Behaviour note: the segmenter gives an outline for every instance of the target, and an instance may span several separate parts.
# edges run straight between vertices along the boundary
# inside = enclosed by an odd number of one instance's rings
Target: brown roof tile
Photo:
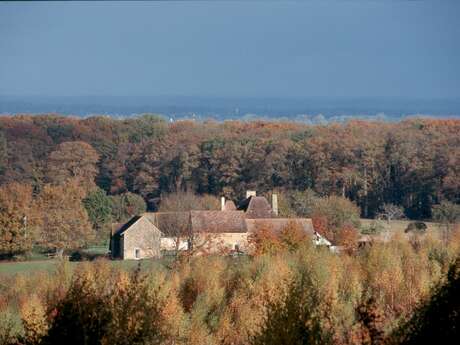
[[[239,209],[244,210],[246,215],[246,219],[269,218],[273,216],[272,210],[270,205],[265,197],[256,196],[252,196],[241,203]]]
[[[232,200],[228,200],[225,202],[224,209],[226,211],[236,211],[237,209],[235,204]]]
[[[240,211],[191,211],[191,221],[192,231],[195,233],[203,232],[212,233],[243,233],[247,232],[244,212]]]
[[[167,237],[184,236],[189,234],[190,225],[190,212],[148,212],[143,214]]]

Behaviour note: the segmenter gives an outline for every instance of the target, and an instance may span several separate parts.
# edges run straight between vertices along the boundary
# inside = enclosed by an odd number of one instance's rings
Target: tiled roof
[[[310,235],[314,235],[314,230],[313,225],[311,219],[305,218],[297,218],[293,219],[289,218],[268,218],[264,219],[258,218],[260,219],[246,219],[246,223],[248,232],[254,232],[263,229],[267,229],[271,230],[275,232],[280,232],[291,222],[293,222],[300,226],[302,230],[306,233]]]
[[[168,237],[183,236],[189,234],[190,228],[190,212],[148,212],[143,214],[162,232],[164,236]]]
[[[235,203],[231,200],[227,200],[225,203],[224,207],[224,211],[236,211],[237,209]]]
[[[241,211],[191,211],[189,212],[158,212],[154,213],[150,212],[134,217],[125,224],[114,224],[112,234],[115,235],[120,235],[142,218],[146,218],[148,220],[160,230],[165,237],[183,236],[187,236],[191,231],[195,233],[205,232],[206,233],[238,233],[253,232],[263,228],[267,228],[279,232],[291,222],[298,223],[306,233],[313,235],[314,231],[311,219],[303,218],[290,219],[286,218],[272,218],[268,217],[262,218],[249,218],[245,212]]]
[[[248,219],[267,218],[271,218],[273,215],[271,207],[265,197],[256,196],[252,196],[242,202],[239,206],[239,210],[245,211],[246,217]]]
[[[194,233],[204,232],[211,233],[243,233],[247,232],[244,212],[240,211],[191,211],[191,228]]]

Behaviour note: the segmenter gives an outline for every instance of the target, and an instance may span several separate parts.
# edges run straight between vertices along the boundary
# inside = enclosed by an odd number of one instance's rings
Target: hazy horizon
[[[108,97],[193,97],[197,98],[350,99],[460,99],[460,23],[457,19],[460,12],[460,3],[452,1],[438,2],[405,1],[395,2],[354,1],[350,2],[316,1],[300,2],[130,2],[0,3],[0,95],[19,97]]]

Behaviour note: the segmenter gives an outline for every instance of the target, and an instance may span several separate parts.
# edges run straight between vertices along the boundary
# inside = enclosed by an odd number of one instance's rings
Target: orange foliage
[[[278,235],[274,231],[272,228],[264,227],[250,234],[248,240],[249,244],[253,249],[253,253],[255,256],[267,254],[273,254],[283,249],[283,245]]]

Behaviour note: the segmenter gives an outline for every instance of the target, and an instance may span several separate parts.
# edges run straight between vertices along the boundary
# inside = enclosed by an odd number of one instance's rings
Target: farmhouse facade
[[[306,233],[311,236],[313,241],[317,244],[328,244],[327,240],[323,239],[314,231],[311,219],[303,218],[278,218],[277,195],[272,195],[272,205],[263,197],[257,196],[255,192],[247,192],[247,198],[236,207],[233,201],[221,199],[221,211],[156,212],[149,212],[134,217],[125,224],[115,224],[112,230],[111,247],[112,257],[123,259],[140,259],[161,256],[162,251],[194,250],[198,252],[240,253],[248,251],[248,236],[252,233],[263,228],[269,228],[275,231],[281,231],[291,222],[295,222]]]
[[[161,257],[161,238],[163,235],[161,231],[144,216],[135,216],[128,222],[117,227],[115,227],[116,231],[112,231],[112,234],[110,246],[112,257],[126,259],[139,259],[151,257]]]

